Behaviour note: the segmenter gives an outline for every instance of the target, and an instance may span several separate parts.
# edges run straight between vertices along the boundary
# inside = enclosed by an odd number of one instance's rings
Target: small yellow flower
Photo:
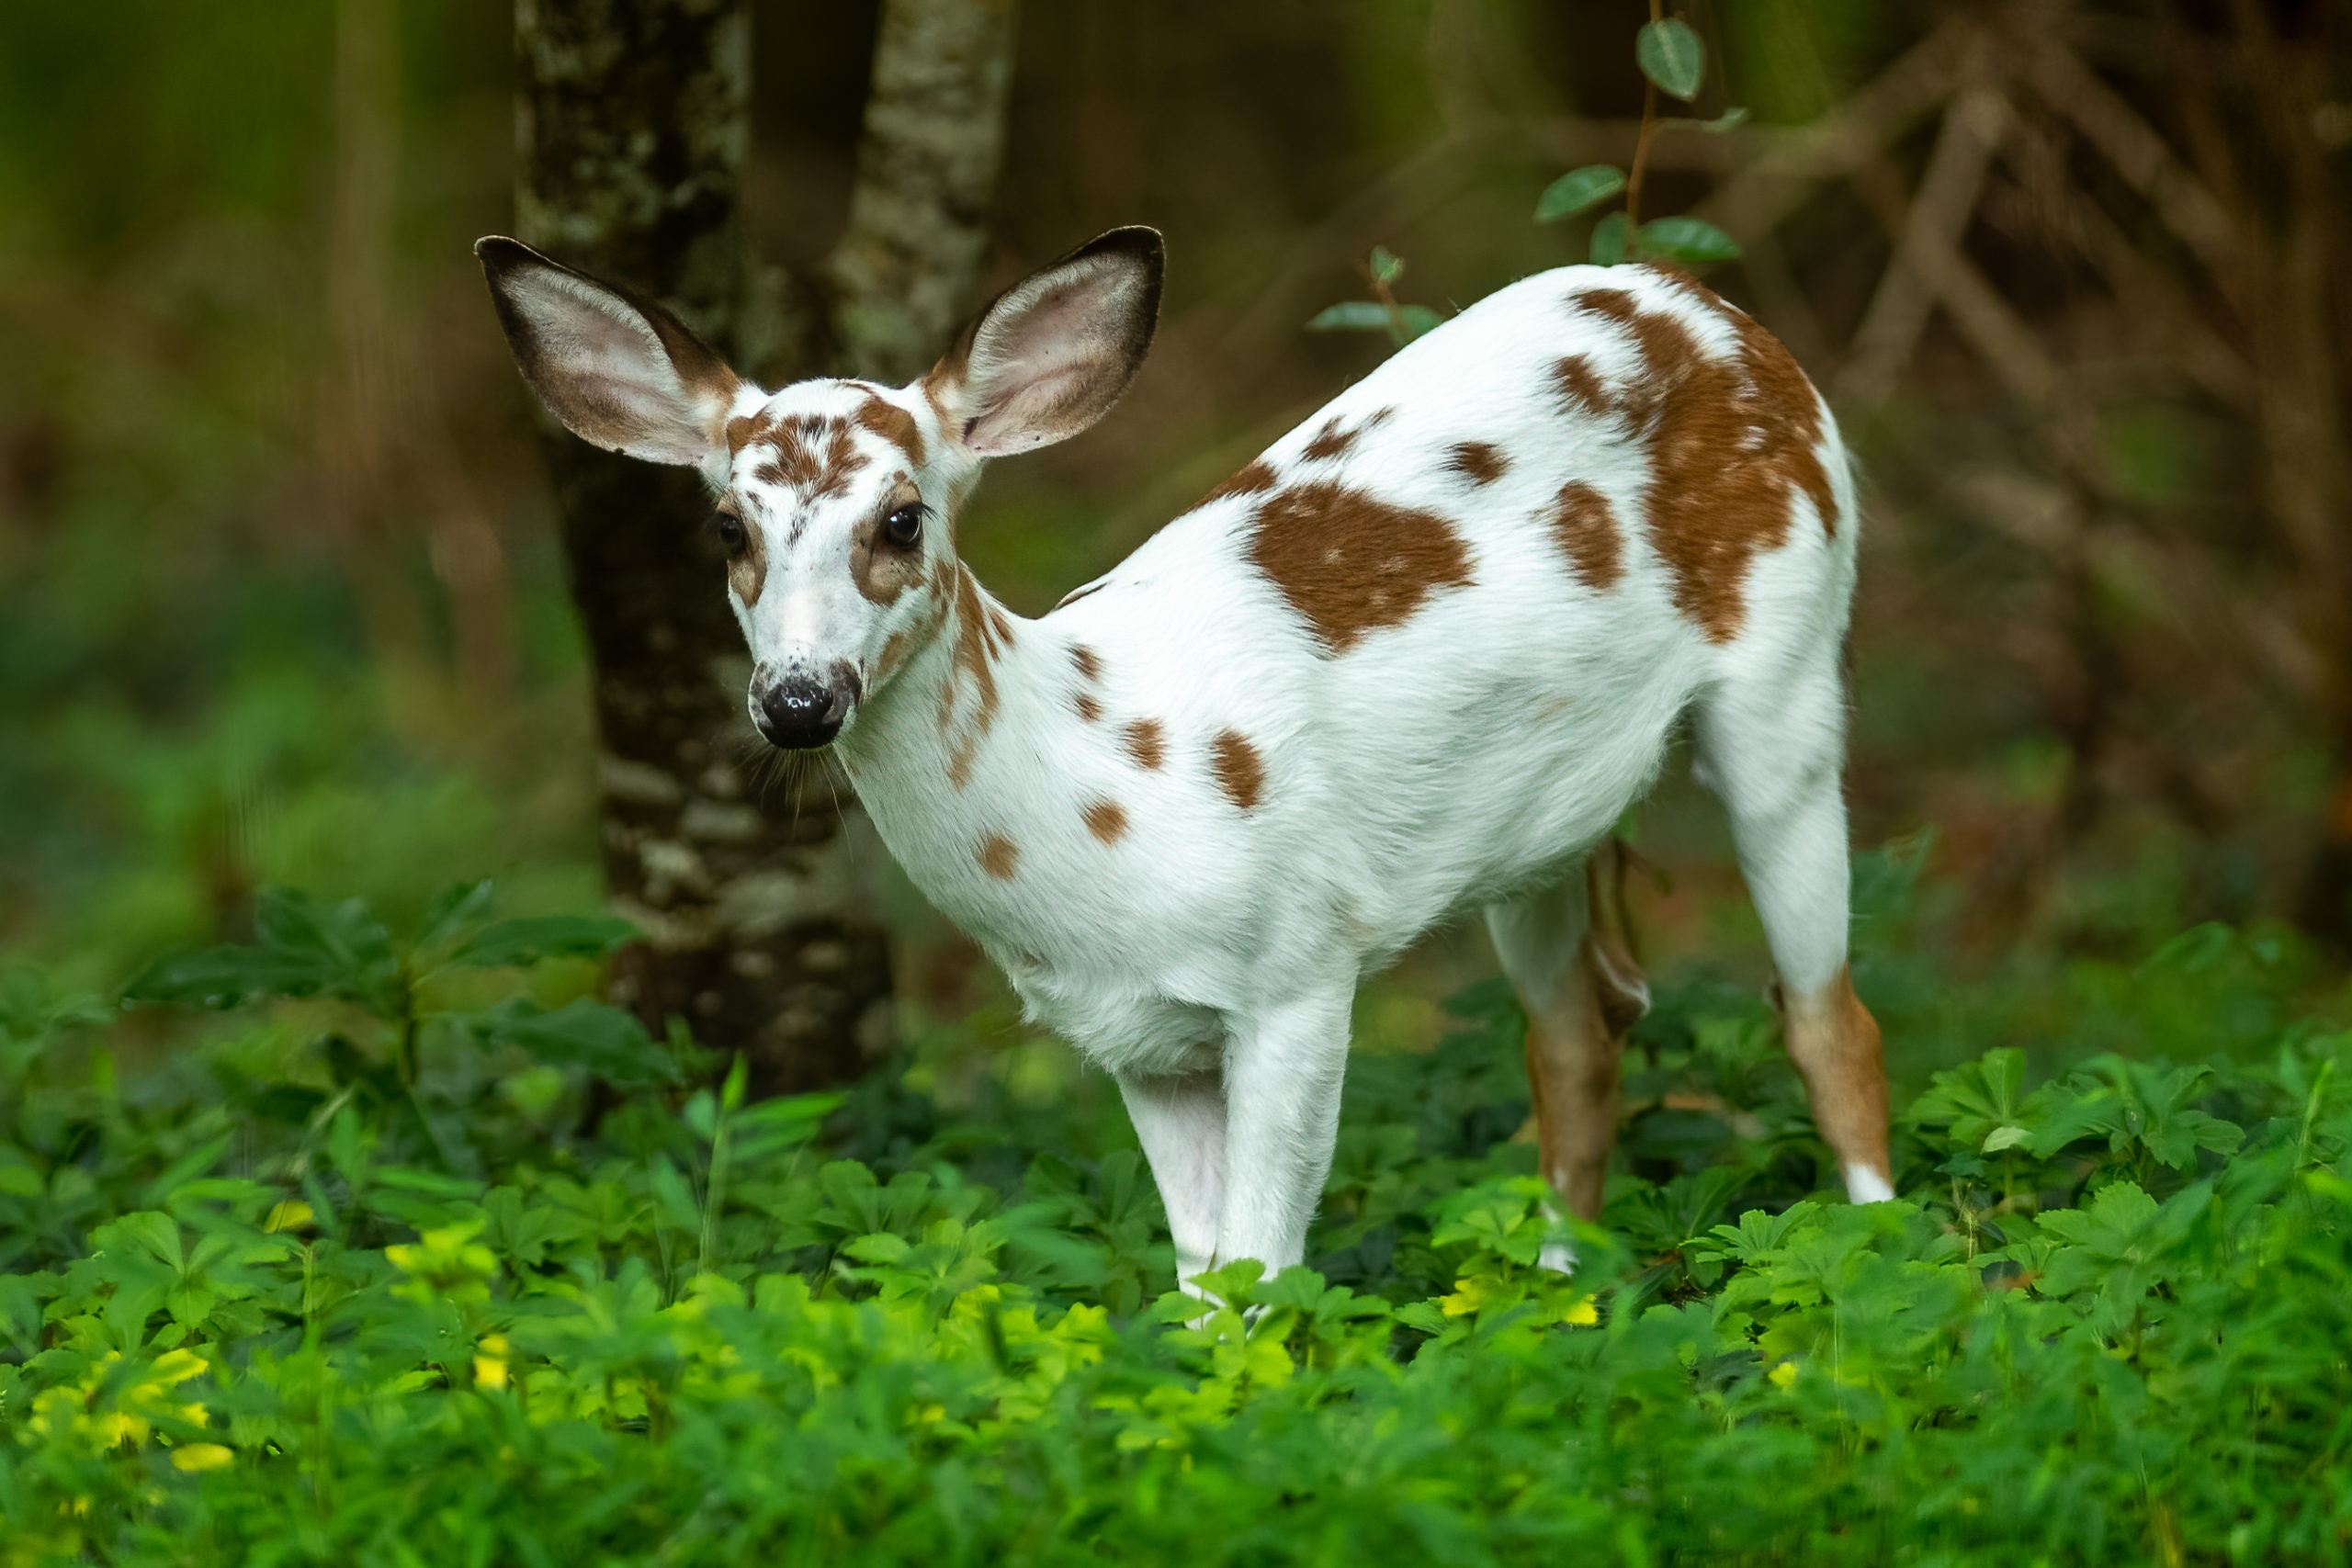
[[[477,1386],[495,1390],[507,1388],[509,1378],[507,1357],[510,1344],[503,1335],[492,1334],[484,1337],[480,1345],[480,1351],[473,1359],[474,1377]]]
[[[1475,1314],[1504,1293],[1506,1288],[1502,1280],[1490,1274],[1471,1274],[1459,1277],[1454,1292],[1440,1299],[1438,1303],[1443,1315],[1461,1316]]]
[[[1769,1381],[1781,1389],[1786,1390],[1792,1386],[1798,1375],[1798,1364],[1793,1360],[1785,1360],[1771,1368],[1768,1374]]]
[[[231,1448],[218,1443],[198,1442],[180,1445],[173,1450],[172,1462],[175,1468],[182,1472],[209,1472],[227,1467],[233,1461],[234,1452]]]
[[[266,1217],[264,1229],[272,1233],[302,1229],[311,1225],[314,1217],[312,1208],[304,1201],[288,1200],[276,1204]]]
[[[1565,1311],[1559,1320],[1562,1324],[1571,1325],[1594,1325],[1599,1322],[1596,1303],[1591,1296],[1583,1296]]]

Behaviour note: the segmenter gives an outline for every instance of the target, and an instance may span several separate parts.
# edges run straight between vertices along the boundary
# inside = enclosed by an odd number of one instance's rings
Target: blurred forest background
[[[1869,510],[1853,644],[1855,836],[1924,869],[1917,910],[1954,976],[2125,958],[2204,919],[2267,931],[2321,988],[2352,931],[2352,464],[2346,460],[2345,232],[2352,149],[2352,22],[2326,0],[1930,4],[1921,0],[1687,0],[1713,66],[1696,116],[1745,106],[1745,125],[1659,137],[1644,211],[1706,215],[1746,248],[1708,280],[1781,334],[1837,405],[1861,463]],[[282,883],[410,913],[455,878],[495,874],[511,910],[592,907],[600,897],[589,691],[539,442],[468,246],[514,225],[515,62],[509,6],[475,0],[359,0],[189,7],[149,0],[16,0],[0,10],[0,952],[105,988],[161,949],[247,936],[254,888]],[[1386,352],[1375,337],[1302,331],[1323,305],[1364,293],[1362,258],[1377,243],[1405,257],[1404,298],[1448,310],[1583,252],[1589,222],[1532,224],[1535,194],[1569,166],[1630,161],[1643,92],[1630,58],[1642,0],[1021,0],[1008,140],[980,272],[991,288],[1109,225],[1146,221],[1167,233],[1171,274],[1158,349],[1123,409],[1085,439],[994,468],[959,536],[984,581],[1027,615],[1105,568]],[[805,265],[828,254],[847,220],[877,6],[757,0],[745,227],[754,255]],[[1636,832],[1666,879],[1636,893],[1653,964],[1704,964],[1753,987],[1766,965],[1713,807],[1676,771]],[[902,888],[890,900],[904,1027],[917,1036],[978,1016],[966,1036],[1048,1079],[1067,1069],[1017,1029],[987,967]],[[1481,937],[1440,935],[1363,1003],[1367,1035],[1410,1045],[1436,1032],[1435,997],[1491,967]],[[1940,1065],[1891,1034],[1898,1073]]]

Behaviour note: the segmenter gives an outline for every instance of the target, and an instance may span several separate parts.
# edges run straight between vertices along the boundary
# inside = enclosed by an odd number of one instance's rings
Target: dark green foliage
[[[130,1077],[112,1064],[145,1018],[54,995],[29,971],[0,979],[0,1545],[13,1562],[2341,1562],[2352,1500],[2335,1482],[2350,1427],[2352,1037],[2279,1012],[2279,955],[2213,928],[2170,943],[2118,991],[2092,971],[2072,982],[2105,1023],[2088,1038],[2013,1035],[2071,1064],[2038,1081],[2020,1048],[1994,1049],[1941,1071],[1898,1119],[1901,1202],[1855,1209],[1823,1191],[1829,1168],[1757,999],[1700,980],[1667,988],[1634,1036],[1622,1166],[1573,1280],[1534,1267],[1555,1222],[1523,1144],[1519,1013],[1498,981],[1463,993],[1436,1050],[1358,1055],[1311,1269],[1220,1269],[1216,1313],[1174,1292],[1157,1200],[1109,1101],[946,1108],[889,1073],[854,1094],[743,1103],[744,1076],[680,1039],[660,1046],[581,989],[622,927],[598,919],[485,923],[486,888],[441,898],[404,947],[362,906],[267,897],[256,942],[149,969],[137,998],[241,1002],[206,1043]],[[1957,993],[1864,944],[1865,983],[1896,1023]],[[1893,925],[1916,854],[1868,857],[1858,882],[1865,920]],[[1958,1027],[1984,1039],[2026,1005],[1986,989]],[[2191,1062],[2115,1054],[2164,1033]]]

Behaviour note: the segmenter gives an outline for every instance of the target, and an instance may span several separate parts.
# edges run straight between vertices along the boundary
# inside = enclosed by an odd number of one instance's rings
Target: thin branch
[[[2159,134],[2075,54],[2055,39],[2044,39],[2024,54],[2019,76],[2060,116],[2070,123],[2149,203],[2165,224],[2199,256],[2225,293],[2239,294],[2238,237],[2228,215],[2214,196],[2174,154]]]
[[[1954,252],[1973,216],[1995,148],[2005,132],[2010,114],[1996,91],[1986,85],[1967,89],[1950,103],[1920,186],[1907,206],[1894,254],[1865,313],[1841,378],[1843,391],[1864,394],[1882,389],[1907,360],[1928,321],[1935,292],[1921,257],[1926,251]]]

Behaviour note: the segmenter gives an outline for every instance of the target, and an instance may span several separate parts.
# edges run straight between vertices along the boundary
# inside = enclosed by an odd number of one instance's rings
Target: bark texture
[[[619,960],[613,990],[656,1029],[682,1015],[704,1043],[746,1051],[757,1091],[789,1092],[854,1077],[893,1037],[888,950],[873,892],[882,853],[845,784],[814,764],[786,779],[747,724],[742,698],[750,664],[726,604],[723,565],[701,524],[709,507],[695,477],[597,451],[550,426],[546,443],[573,592],[591,649],[599,741],[599,810],[605,867],[613,905],[649,933]],[[777,303],[821,297],[821,289],[792,284],[759,301],[740,233],[740,186],[749,142],[749,0],[516,0],[520,237],[555,255],[657,295],[745,371],[784,379],[831,370],[883,371],[935,355],[969,300],[1000,152],[1012,39],[1011,6],[971,0],[891,0],[885,8],[849,241],[832,272],[850,282],[834,332],[821,331],[831,311]],[[837,345],[776,366],[764,344],[824,341]]]

